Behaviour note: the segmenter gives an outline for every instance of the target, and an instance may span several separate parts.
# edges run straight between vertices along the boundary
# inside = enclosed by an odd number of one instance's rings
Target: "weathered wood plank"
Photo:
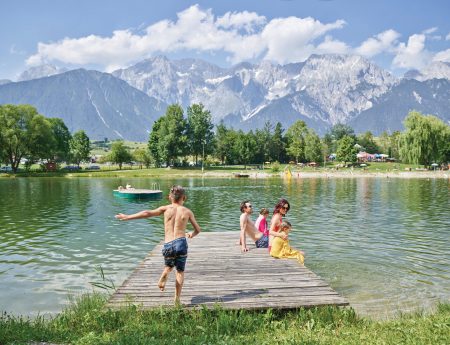
[[[187,309],[200,306],[213,307],[218,304],[227,309],[263,309],[267,308],[288,309],[321,305],[348,305],[347,300],[336,292],[324,281],[314,273],[294,260],[282,260],[271,258],[266,249],[257,249],[249,242],[250,252],[241,253],[238,243],[239,232],[233,232],[203,233],[198,237],[189,241],[189,255],[186,269],[184,286],[181,300]],[[161,255],[162,244],[156,246],[131,274],[111,298],[108,304],[112,307],[126,306],[131,303],[140,305],[145,308],[152,308],[173,304],[174,286],[174,273],[169,278],[166,285],[166,291],[161,292],[156,285],[163,268],[163,259]]]

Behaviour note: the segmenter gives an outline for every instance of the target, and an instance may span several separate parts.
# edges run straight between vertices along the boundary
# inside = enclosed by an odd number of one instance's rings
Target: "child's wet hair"
[[[261,208],[259,214],[260,212],[260,216],[261,215],[269,214],[269,210],[266,208]]]
[[[290,222],[286,220],[283,220],[281,224],[281,229],[292,228],[292,226]]]
[[[176,202],[180,201],[185,194],[185,191],[183,187],[179,185],[173,185],[170,190],[170,197]]]

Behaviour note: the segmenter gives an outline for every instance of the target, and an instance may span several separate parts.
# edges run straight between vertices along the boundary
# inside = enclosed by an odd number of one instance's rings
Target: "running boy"
[[[131,215],[127,215],[120,213],[115,216],[118,220],[128,220],[146,218],[164,214],[165,240],[162,252],[164,258],[165,266],[158,283],[159,290],[164,291],[166,282],[169,274],[175,266],[176,268],[176,280],[175,303],[179,303],[184,280],[184,273],[188,250],[188,246],[186,237],[192,238],[199,234],[201,229],[195,219],[193,212],[187,208],[183,206],[186,199],[185,190],[180,186],[171,186],[169,197],[171,204],[162,206],[156,209],[142,211]],[[192,224],[194,231],[189,233],[185,233],[188,220]]]

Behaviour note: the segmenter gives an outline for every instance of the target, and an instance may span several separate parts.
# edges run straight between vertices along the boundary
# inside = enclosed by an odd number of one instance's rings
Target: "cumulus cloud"
[[[151,56],[157,53],[168,53],[185,50],[215,53],[216,52],[226,52],[230,61],[235,62],[257,58],[266,58],[279,63],[303,61],[313,52],[344,52],[348,50],[345,44],[328,37],[317,46],[316,40],[333,30],[342,28],[346,23],[342,20],[338,20],[333,23],[323,23],[312,18],[274,18],[268,22],[266,18],[253,12],[228,12],[220,17],[214,16],[211,9],[203,10],[198,5],[194,5],[178,13],[176,21],[162,20],[147,27],[144,31],[120,30],[115,31],[108,38],[94,35],[78,38],[65,38],[57,42],[39,43],[35,54],[27,59],[27,65],[36,65],[53,61],[78,65],[103,65],[107,71],[120,67]]]
[[[223,16],[218,18],[216,22],[218,27],[221,27],[225,29],[242,29],[249,33],[253,33],[259,27],[266,23],[266,18],[257,14],[253,12],[243,11],[245,12],[228,12]]]
[[[322,43],[321,43],[317,46],[316,51],[319,54],[347,54],[351,52],[351,48],[344,42],[337,40],[333,39],[332,37],[327,35]]]
[[[369,58],[384,52],[388,52],[389,53],[393,51],[397,42],[397,40],[400,36],[400,34],[394,30],[390,29],[380,33],[374,37],[372,37],[363,42],[359,47],[355,48],[355,53]]]
[[[265,27],[261,34],[262,39],[267,48],[266,59],[282,63],[303,61],[308,58],[310,54],[315,52],[316,48],[313,42],[318,38],[331,30],[343,28],[345,21],[339,20],[330,24],[324,24],[310,17],[306,18],[289,17],[287,18],[279,18],[271,20]]]
[[[433,61],[439,61],[446,62],[450,62],[450,47],[449,49],[436,53],[434,57],[433,56]]]
[[[425,49],[426,34],[415,34],[410,36],[407,43],[400,43],[397,48],[397,52],[394,58],[392,63],[394,67],[403,68],[411,68],[420,69],[426,66],[431,60],[432,54]]]
[[[408,42],[400,42],[400,33],[391,28],[365,40],[358,47],[351,47],[346,43],[332,37],[333,31],[342,29],[346,24],[343,19],[328,23],[323,23],[311,17],[301,18],[295,16],[269,19],[254,12],[245,11],[239,12],[228,12],[220,16],[215,16],[211,9],[203,9],[198,5],[194,5],[178,13],[175,20],[161,20],[144,28],[113,31],[109,36],[92,35],[76,38],[65,38],[55,42],[39,42],[36,53],[28,57],[27,64],[31,66],[47,63],[61,63],[82,66],[96,65],[109,72],[157,54],[169,54],[175,52],[197,52],[214,54],[221,53],[232,63],[256,59],[267,59],[280,64],[305,61],[311,54],[357,54],[370,58],[380,54],[388,54],[393,57],[392,68],[422,68],[431,60],[448,61],[449,49],[436,53],[427,51],[425,47],[426,40],[438,39],[433,34],[437,31],[436,27],[429,28],[408,38]],[[450,40],[450,32],[445,39]]]

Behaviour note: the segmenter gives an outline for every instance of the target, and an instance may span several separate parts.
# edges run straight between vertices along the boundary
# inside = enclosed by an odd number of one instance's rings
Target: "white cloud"
[[[420,69],[426,66],[431,60],[432,54],[425,49],[425,42],[426,38],[425,34],[415,34],[410,36],[407,44],[403,43],[400,43],[397,48],[397,53],[394,58],[392,63],[394,67],[403,68],[411,68]]]
[[[221,27],[225,29],[243,29],[247,32],[252,33],[260,26],[266,23],[266,19],[264,16],[260,16],[254,12],[243,11],[245,12],[233,12],[235,13],[228,12],[223,16],[218,18],[216,22],[218,27]]]
[[[210,9],[202,10],[198,5],[194,5],[179,13],[175,21],[163,20],[148,26],[142,34],[129,30],[116,30],[109,38],[94,35],[78,38],[65,38],[56,42],[38,44],[37,52],[26,60],[28,65],[35,65],[55,61],[76,65],[102,65],[107,72],[159,53],[168,53],[177,51],[188,50],[213,53],[218,52],[226,52],[230,61],[235,62],[262,57],[281,63],[305,60],[312,52],[332,52],[339,53],[348,51],[346,44],[328,37],[317,47],[315,41],[330,31],[342,28],[346,23],[342,20],[326,24],[312,18],[276,18],[267,23],[266,18],[253,12],[229,12],[220,17],[216,18]]]
[[[450,33],[446,36],[446,40],[450,40]]]
[[[397,41],[400,36],[400,34],[394,30],[390,29],[370,38],[363,42],[360,46],[355,49],[355,53],[367,57],[372,57],[381,53],[386,52],[392,52]]]
[[[346,43],[341,41],[335,40],[330,36],[326,36],[323,42],[318,45],[315,49],[318,54],[348,54],[351,50],[351,49]]]
[[[429,35],[437,31],[437,27],[433,27],[428,29],[427,29],[423,31],[423,34]]]
[[[341,28],[346,24],[342,19],[330,24],[324,24],[310,17],[306,18],[289,17],[287,18],[279,18],[271,20],[265,27],[261,34],[262,40],[267,46],[267,52],[264,58],[281,63],[305,61],[309,55],[315,51],[314,40],[332,30]]]
[[[436,53],[434,57],[433,56],[433,61],[439,61],[446,62],[450,62],[450,47],[449,49]]]

